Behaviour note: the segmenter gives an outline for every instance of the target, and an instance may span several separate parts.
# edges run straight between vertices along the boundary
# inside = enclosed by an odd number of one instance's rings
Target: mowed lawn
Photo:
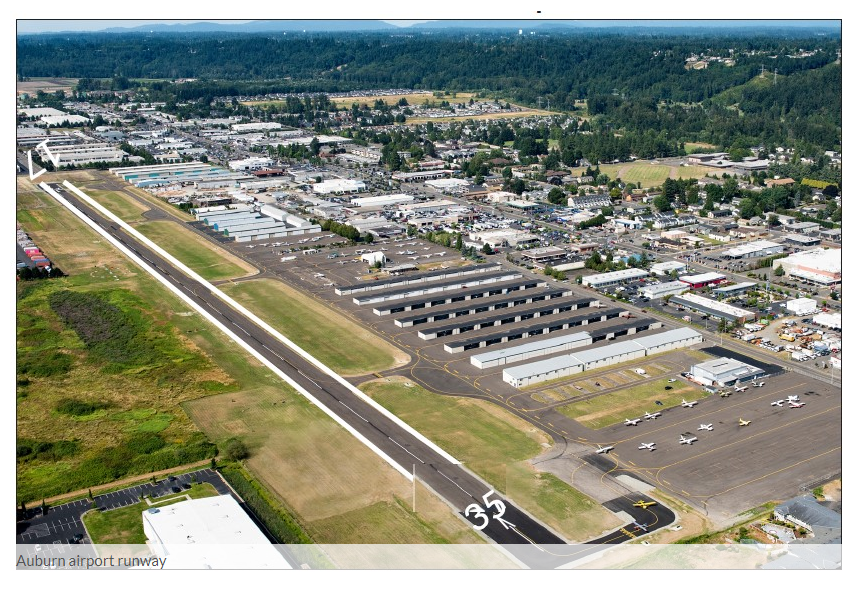
[[[604,508],[572,487],[550,474],[536,472],[528,460],[540,454],[549,442],[549,438],[542,432],[496,405],[476,398],[446,396],[432,393],[403,378],[394,377],[387,381],[371,381],[360,386],[363,391],[456,458],[498,490],[572,540],[585,540],[616,524],[614,517]]]
[[[418,487],[416,514],[411,511],[412,487],[404,477],[374,454],[338,424],[287,386],[276,382],[265,370],[258,374],[258,386],[236,393],[212,396],[186,403],[185,408],[201,429],[216,443],[237,436],[249,447],[248,469],[296,515],[307,533],[318,543],[361,544],[480,543],[481,539],[438,498]],[[245,375],[228,367],[242,380]]]
[[[146,537],[143,527],[142,512],[150,508],[166,506],[187,500],[186,496],[196,499],[220,495],[210,483],[193,484],[191,488],[175,495],[157,499],[152,506],[143,501],[124,507],[107,511],[94,510],[84,514],[83,521],[94,544],[146,544]]]
[[[557,411],[592,429],[597,429],[620,422],[627,418],[641,417],[645,411],[655,411],[680,405],[682,400],[700,400],[709,395],[699,387],[680,380],[670,383],[664,378],[624,389],[580,400],[558,408]],[[664,404],[661,406],[654,403],[658,400]],[[672,386],[671,390],[663,389],[667,386]]]
[[[410,361],[407,355],[345,317],[316,302],[310,298],[276,280],[260,279],[221,286],[222,290],[241,303],[298,345],[340,374],[353,375],[382,371]]]
[[[682,178],[686,179],[703,177],[712,170],[706,167],[696,166],[681,166],[656,163],[649,161],[637,161],[626,163],[600,165],[601,171],[613,179],[619,178],[628,183],[636,184],[640,182],[642,188],[661,186],[667,178],[677,179]]]
[[[153,221],[138,224],[134,227],[139,231],[207,280],[217,280],[232,279],[247,276],[256,272],[251,266],[198,236],[191,231],[169,221]]]
[[[95,200],[123,220],[130,223],[138,222],[144,219],[143,213],[149,209],[140,203],[129,198],[120,192],[114,191],[109,191],[92,188],[84,188],[83,190]]]

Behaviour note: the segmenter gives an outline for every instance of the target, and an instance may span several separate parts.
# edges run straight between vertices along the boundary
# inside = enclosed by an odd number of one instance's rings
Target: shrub
[[[58,402],[55,408],[56,412],[64,415],[75,416],[86,416],[101,410],[105,410],[113,407],[114,405],[108,402],[90,402],[72,398],[67,398]]]
[[[48,352],[40,351],[34,352],[27,352],[20,354],[16,362],[17,374],[43,378],[63,375],[71,370],[74,360],[71,355],[57,351]]]
[[[242,441],[234,437],[227,440],[223,446],[223,453],[225,458],[232,461],[239,461],[247,458],[249,454],[247,447]]]
[[[137,454],[150,454],[164,447],[166,443],[162,437],[157,434],[150,432],[139,432],[131,435],[124,444],[127,448]]]

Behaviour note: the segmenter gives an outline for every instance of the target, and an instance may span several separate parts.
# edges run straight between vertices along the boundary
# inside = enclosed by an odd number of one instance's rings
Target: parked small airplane
[[[713,431],[713,424],[701,424],[698,428],[699,431]]]
[[[679,444],[686,444],[691,445],[694,441],[698,440],[697,437],[693,436],[687,436],[681,435],[679,440]]]
[[[793,401],[789,402],[789,408],[799,408],[803,407],[807,403],[803,402],[800,402]]]
[[[650,413],[646,411],[643,417],[646,420],[650,419],[654,419],[662,414],[661,412]]]
[[[639,500],[633,504],[634,507],[645,508],[649,506],[654,505],[657,503],[653,501],[651,501]]]
[[[741,418],[739,418],[739,426],[748,426],[751,422],[751,420],[744,420]]]
[[[765,382],[761,382],[757,383],[756,382],[752,382],[752,386],[755,387],[763,387],[765,384]]]
[[[779,407],[783,406],[784,400],[778,400],[773,402],[772,401],[771,406],[773,406]]]
[[[634,521],[633,524],[633,526],[640,530],[647,532],[647,527],[639,523]]]
[[[692,407],[698,403],[698,401],[693,401],[689,402],[685,400],[682,400],[682,407]]]
[[[629,419],[625,419],[625,425],[630,425],[635,426],[641,421],[639,418],[631,420]]]
[[[727,397],[731,396],[731,392],[727,391],[724,391],[719,393],[719,396],[724,398]]]
[[[788,395],[787,400],[790,401],[798,401],[799,399],[798,395]]]
[[[672,383],[677,381],[677,379],[675,378],[670,378],[669,380],[668,378],[668,383]]]
[[[598,450],[597,448],[596,453],[600,454],[603,453],[607,453],[611,450],[614,449],[614,446],[608,446],[604,447],[600,445],[598,445]]]
[[[748,388],[748,386],[735,386],[734,389],[737,392],[745,392]]]
[[[656,443],[646,443],[642,442],[638,448],[639,450],[644,449],[648,449],[646,450],[652,451],[656,449]]]

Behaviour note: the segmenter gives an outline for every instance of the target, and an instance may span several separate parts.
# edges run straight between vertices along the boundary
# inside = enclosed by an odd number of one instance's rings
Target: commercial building
[[[366,186],[364,182],[360,180],[344,179],[332,179],[312,184],[313,193],[322,194],[331,194],[359,192],[366,190]]]
[[[649,285],[641,287],[638,291],[641,296],[648,299],[659,299],[668,296],[681,294],[689,290],[689,285],[680,281],[672,281],[662,283]]]
[[[532,262],[540,265],[564,258],[568,254],[564,249],[554,246],[550,246],[548,247],[536,248],[522,253],[523,258]]]
[[[274,163],[273,159],[260,157],[253,157],[245,159],[229,161],[228,164],[231,170],[247,172],[257,171],[271,167]]]
[[[752,365],[730,358],[720,358],[692,365],[690,373],[694,380],[703,385],[715,385],[723,387],[746,382],[765,376],[765,371]]]
[[[527,245],[532,243],[536,243],[541,240],[538,236],[526,231],[511,229],[500,229],[487,231],[473,232],[469,234],[470,240],[486,243],[495,248],[505,246],[514,247]]]
[[[841,314],[825,313],[821,313],[813,316],[813,322],[821,326],[828,328],[841,330]]]
[[[815,237],[804,234],[792,234],[786,236],[784,239],[785,243],[802,247],[810,247],[820,245],[821,241],[821,237]]]
[[[463,189],[471,183],[467,180],[456,178],[440,178],[442,179],[426,180],[424,184],[440,192],[449,192]]]
[[[690,310],[716,318],[723,319],[731,323],[739,322],[742,323],[756,318],[755,313],[726,303],[698,295],[694,294],[685,294],[670,297],[669,302],[686,309]]]
[[[752,242],[742,244],[724,251],[721,256],[728,258],[737,259],[757,257],[768,256],[784,252],[784,246],[767,240],[759,240]]]
[[[696,289],[712,285],[720,284],[726,280],[726,276],[715,272],[708,272],[694,275],[681,276],[677,279],[689,285],[690,289]]]
[[[79,115],[63,114],[64,115],[46,116],[41,118],[39,122],[50,128],[51,127],[56,127],[82,125],[91,123],[91,119],[87,117]]]
[[[413,196],[400,193],[369,197],[355,198],[351,199],[350,204],[354,207],[359,207],[363,209],[375,208],[379,208],[390,205],[398,205],[410,203],[415,200]]]
[[[242,133],[260,131],[270,131],[281,130],[285,128],[280,123],[270,122],[258,122],[256,123],[248,123],[234,124],[230,125],[230,129],[235,132]]]
[[[793,315],[798,316],[808,315],[814,313],[818,308],[817,302],[813,299],[809,298],[797,298],[799,299],[788,300],[784,305],[787,311]]]
[[[189,500],[161,507],[150,508],[142,512],[143,529],[150,549],[160,557],[170,557],[170,564],[172,568],[201,569],[291,569],[290,565],[271,543],[233,497],[228,495]]]
[[[664,261],[666,262],[655,263],[650,267],[650,271],[658,276],[665,275],[669,275],[673,272],[682,273],[687,270],[687,264],[677,261]]]
[[[652,354],[696,344],[702,342],[702,336],[697,332],[688,328],[679,328],[648,336],[614,343],[545,360],[509,368],[503,370],[503,380],[516,388],[520,388],[547,381],[643,357]]]
[[[582,284],[597,290],[603,289],[623,283],[645,278],[650,276],[649,272],[641,269],[631,268],[583,277]]]
[[[782,267],[787,275],[822,285],[830,285],[841,283],[841,249],[833,249],[818,248],[808,251],[792,254],[787,257],[774,262],[774,267]]]
[[[711,292],[719,299],[731,297],[735,297],[743,295],[757,286],[756,282],[743,282],[735,284],[716,288]]]

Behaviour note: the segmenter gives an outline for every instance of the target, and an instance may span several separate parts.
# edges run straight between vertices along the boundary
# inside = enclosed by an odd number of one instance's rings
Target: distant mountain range
[[[397,25],[381,20],[261,20],[242,23],[221,23],[204,21],[193,23],[167,24],[149,24],[130,27],[113,27],[89,32],[116,33],[149,32],[174,33],[207,33],[222,32],[229,33],[310,32],[379,32],[418,31],[465,29],[551,32],[566,29],[589,29],[594,28],[630,31],[643,30],[723,30],[754,29],[758,30],[813,29],[830,32],[841,30],[840,20],[510,20],[434,20],[405,26]]]

